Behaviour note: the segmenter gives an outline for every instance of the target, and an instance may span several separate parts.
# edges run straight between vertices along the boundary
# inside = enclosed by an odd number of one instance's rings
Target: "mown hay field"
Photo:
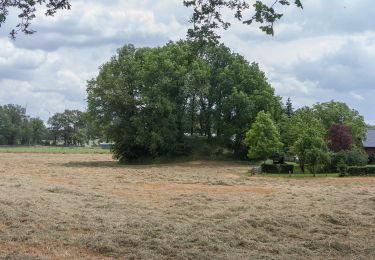
[[[285,178],[251,177],[246,174],[249,166],[225,162],[209,162],[201,161],[177,164],[137,166],[120,166],[107,154],[68,154],[0,153],[0,258],[15,259],[106,259],[114,258],[127,259],[375,259],[375,178]]]

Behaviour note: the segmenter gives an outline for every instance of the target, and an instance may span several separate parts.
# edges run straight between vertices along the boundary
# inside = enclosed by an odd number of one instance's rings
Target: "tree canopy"
[[[327,136],[331,128],[332,124],[341,124],[350,127],[352,130],[353,139],[353,143],[357,148],[361,148],[366,134],[367,126],[364,120],[363,116],[360,115],[358,111],[350,108],[346,103],[341,102],[329,101],[331,102],[318,103],[313,106],[313,109],[316,115],[321,121],[324,126]]]
[[[280,135],[278,130],[270,115],[262,111],[260,111],[257,116],[255,122],[252,124],[251,129],[247,132],[245,141],[249,148],[248,157],[251,159],[260,159],[265,160],[271,157],[280,153],[283,145],[280,140]]]
[[[191,45],[186,42],[179,42],[156,48],[136,48],[132,45],[127,45],[118,50],[118,54],[101,67],[99,75],[87,83],[89,111],[98,118],[101,128],[105,130],[111,140],[115,141],[114,151],[116,156],[121,160],[130,160],[145,156],[156,156],[175,153],[186,141],[186,137],[204,137],[209,141],[226,143],[230,145],[236,154],[244,147],[245,134],[259,111],[263,110],[270,113],[273,118],[278,119],[282,112],[280,98],[275,96],[273,88],[268,84],[264,74],[255,63],[250,64],[241,56],[232,52],[223,45],[206,47],[199,57],[191,58],[190,51]]]
[[[89,117],[88,113],[77,110],[66,110],[61,113],[56,113],[48,119],[48,123],[50,126],[50,134],[54,144],[57,144],[59,140],[63,141],[64,145],[81,145],[86,143],[91,140],[98,139],[102,136],[100,131],[98,130],[93,122],[92,118]]]
[[[330,161],[330,157],[327,146],[326,142],[320,134],[320,132],[313,128],[308,128],[299,136],[297,140],[293,146],[293,151],[298,155],[299,161],[302,171],[306,170],[304,169],[306,164],[311,173],[315,174],[325,165]]]
[[[328,138],[329,142],[329,146],[332,151],[337,152],[344,150],[349,150],[352,148],[353,140],[352,130],[351,127],[340,124],[335,123],[331,125],[331,126]]]

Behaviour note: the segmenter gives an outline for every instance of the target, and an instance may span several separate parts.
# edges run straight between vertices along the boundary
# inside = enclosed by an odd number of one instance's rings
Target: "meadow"
[[[331,176],[316,178],[301,178],[249,176],[249,165],[226,162],[200,161],[152,165],[120,165],[108,154],[0,153],[0,258],[11,259],[180,259],[375,259],[375,178],[339,178]]]

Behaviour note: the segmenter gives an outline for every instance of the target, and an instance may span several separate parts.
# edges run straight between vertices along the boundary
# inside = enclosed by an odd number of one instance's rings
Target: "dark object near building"
[[[363,146],[366,153],[370,155],[371,154],[375,154],[375,128],[371,128],[367,130],[366,139],[364,142]]]

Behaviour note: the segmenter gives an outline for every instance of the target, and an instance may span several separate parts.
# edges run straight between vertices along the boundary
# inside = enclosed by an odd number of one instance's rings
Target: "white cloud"
[[[356,100],[361,101],[366,99],[361,95],[357,93],[352,91],[352,92],[349,93],[351,97],[355,99]]]

